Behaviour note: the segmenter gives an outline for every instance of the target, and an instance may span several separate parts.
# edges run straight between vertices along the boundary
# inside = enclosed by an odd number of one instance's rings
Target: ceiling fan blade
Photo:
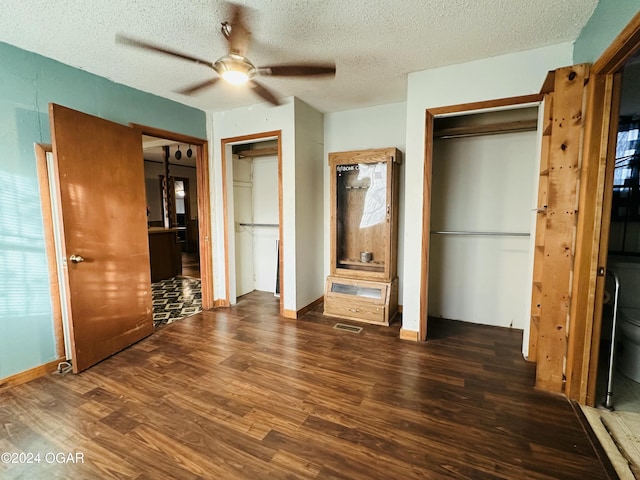
[[[262,75],[279,76],[334,76],[336,72],[335,64],[302,64],[300,65],[278,65],[259,67],[258,70]]]
[[[190,95],[195,93],[202,89],[215,85],[218,82],[219,78],[213,78],[207,80],[176,91],[174,92],[185,95]]]
[[[246,10],[243,6],[237,4],[229,3],[232,21],[223,23],[222,31],[229,42],[229,53],[242,56],[246,56],[251,38],[251,34],[245,22]]]
[[[253,90],[255,93],[273,105],[276,106],[280,105],[280,101],[275,97],[273,93],[263,86],[253,80],[252,80],[247,83]]]
[[[119,34],[116,37],[116,42],[122,44],[153,51],[190,61],[198,64],[202,64],[212,68],[215,68],[212,62],[160,46]]]

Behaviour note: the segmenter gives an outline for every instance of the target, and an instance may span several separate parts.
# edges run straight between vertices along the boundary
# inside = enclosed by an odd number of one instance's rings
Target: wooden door
[[[57,178],[65,262],[64,269],[68,286],[68,304],[73,370],[78,373],[147,336],[153,332],[153,324],[144,174],[141,136],[139,131],[51,103],[50,110],[55,173]]]

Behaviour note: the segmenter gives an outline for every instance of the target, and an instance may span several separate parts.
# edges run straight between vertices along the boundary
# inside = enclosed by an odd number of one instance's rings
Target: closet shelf
[[[278,146],[261,148],[251,149],[247,149],[238,151],[237,154],[239,158],[251,158],[267,156],[274,156],[278,154]]]
[[[473,136],[486,135],[533,131],[537,130],[537,119],[519,120],[499,123],[480,125],[474,125],[444,128],[434,131],[434,138],[456,138]]]
[[[349,259],[342,259],[338,261],[342,265],[355,265],[360,266],[367,265],[374,266],[379,267],[377,266],[383,267],[385,262],[381,261],[375,261],[375,260],[368,262],[363,262],[359,260]]]

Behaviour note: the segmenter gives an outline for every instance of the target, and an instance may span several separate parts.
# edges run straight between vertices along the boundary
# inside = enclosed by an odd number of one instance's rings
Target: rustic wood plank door
[[[51,103],[50,112],[55,173],[57,178],[64,254],[64,270],[68,287],[67,300],[73,369],[76,374],[149,335],[153,332],[153,321],[143,159],[141,133],[135,129],[101,119]]]

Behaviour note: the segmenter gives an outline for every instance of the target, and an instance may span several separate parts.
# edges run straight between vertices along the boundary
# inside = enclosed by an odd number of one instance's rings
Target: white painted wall
[[[322,161],[324,185],[324,213],[323,278],[328,275],[329,255],[328,167],[327,156],[329,152],[395,146],[406,153],[401,170],[399,259],[400,301],[403,306],[403,329],[416,332],[419,327],[420,264],[422,224],[422,203],[424,154],[424,119],[425,109],[537,93],[548,71],[572,64],[572,44],[566,43],[548,47],[409,74],[407,100],[403,102],[324,115],[324,152]],[[296,191],[296,181],[309,177],[296,174],[296,124],[295,99],[289,99],[282,105],[275,108],[262,104],[212,114],[208,120],[211,166],[212,211],[214,230],[214,260],[215,298],[223,298],[225,294],[222,218],[220,143],[221,139],[282,129],[283,173],[284,284],[285,309],[294,310],[304,305],[306,300],[296,301],[297,290],[307,286],[298,284],[297,277],[304,274],[303,264],[297,269],[297,250],[303,244],[295,239],[298,233],[304,234],[304,227],[296,228],[296,223],[308,217],[296,214],[296,210],[313,204],[304,198],[303,188]],[[305,297],[315,290],[312,286]],[[311,283],[317,281],[314,274]],[[300,255],[305,260],[309,255]]]
[[[234,209],[235,285],[235,291],[234,298],[252,292],[255,288],[254,255],[253,235],[250,228],[238,226],[239,223],[253,223],[253,205],[252,198],[253,194],[252,171],[252,162],[250,158],[241,159],[233,154],[233,203]]]
[[[529,233],[531,208],[534,195],[534,185],[531,180],[536,174],[537,132],[520,132],[507,134],[438,140],[434,142],[431,211],[431,231],[513,232]],[[428,315],[482,324],[524,329],[529,317],[531,289],[531,278],[528,266],[532,258],[529,237],[469,236],[435,235],[431,235]]]
[[[252,173],[253,193],[252,197],[253,223],[268,224],[279,224],[278,187],[278,160],[277,156],[254,158],[252,164]],[[253,269],[255,276],[255,290],[270,292],[275,292],[277,259],[277,240],[279,236],[279,229],[268,227],[254,227],[252,231],[253,241]]]
[[[284,99],[282,106],[274,107],[263,103],[222,112],[215,112],[210,115],[209,136],[212,140],[210,156],[211,160],[210,178],[212,205],[212,219],[214,282],[214,295],[216,299],[225,298],[226,281],[225,272],[222,182],[226,182],[229,195],[232,191],[232,168],[227,168],[227,178],[221,179],[221,141],[224,139],[281,130],[283,172],[291,172],[283,175],[282,193],[283,197],[283,252],[284,308],[294,310],[296,306],[296,289],[295,188],[295,120],[293,99]],[[231,264],[236,253],[233,247],[233,205],[228,205],[227,220],[230,227],[229,250],[230,274],[235,270]],[[230,278],[231,287],[235,284],[235,278]]]
[[[405,197],[421,202],[423,189],[424,167],[425,109],[537,93],[548,71],[572,64],[572,43],[566,43],[543,48],[409,74],[408,83],[406,128],[406,150],[404,170],[405,176],[404,189]],[[419,305],[421,274],[419,261],[422,242],[422,208],[413,201],[404,205],[404,253],[403,330],[419,331]]]
[[[250,158],[239,158],[234,154],[233,166],[235,237],[235,297],[241,296],[254,290],[275,292],[277,259],[277,240],[279,236],[279,228],[256,226],[243,226],[239,223],[270,224],[278,225],[279,221],[278,196],[278,156]],[[260,148],[278,145],[275,141],[268,144],[260,144]]]
[[[325,278],[329,275],[330,263],[330,207],[329,188],[330,174],[328,166],[328,154],[334,152],[369,149],[374,148],[396,147],[404,153],[406,137],[406,102],[395,103],[334,113],[324,114],[324,156],[323,160],[324,192],[324,267],[323,274]],[[399,303],[403,304],[403,289],[404,283],[403,272],[404,244],[403,240],[404,224],[404,203],[405,199],[404,186],[404,166],[400,166],[399,213],[398,266],[399,288]]]
[[[296,269],[297,309],[307,306],[322,296],[324,292],[323,257],[323,239],[324,235],[323,208],[324,195],[323,194],[324,138],[322,114],[300,100],[295,99],[295,135],[296,167],[295,171],[296,223]]]
[[[289,98],[281,106],[273,107],[266,104],[259,104],[223,112],[212,113],[209,125],[211,144],[211,176],[214,247],[215,298],[225,298],[224,232],[223,223],[222,181],[226,182],[228,192],[232,191],[232,168],[226,168],[227,178],[221,179],[221,141],[225,139],[281,130],[282,172],[282,218],[283,240],[282,250],[283,262],[283,293],[285,310],[296,311],[320,297],[323,293],[322,262],[322,157],[323,131],[322,115],[300,100]],[[233,238],[228,238],[230,275],[235,270],[235,255]],[[227,199],[227,219],[229,226],[233,225],[233,202]],[[234,290],[235,278],[230,278],[230,290]],[[234,233],[230,227],[230,237]]]

